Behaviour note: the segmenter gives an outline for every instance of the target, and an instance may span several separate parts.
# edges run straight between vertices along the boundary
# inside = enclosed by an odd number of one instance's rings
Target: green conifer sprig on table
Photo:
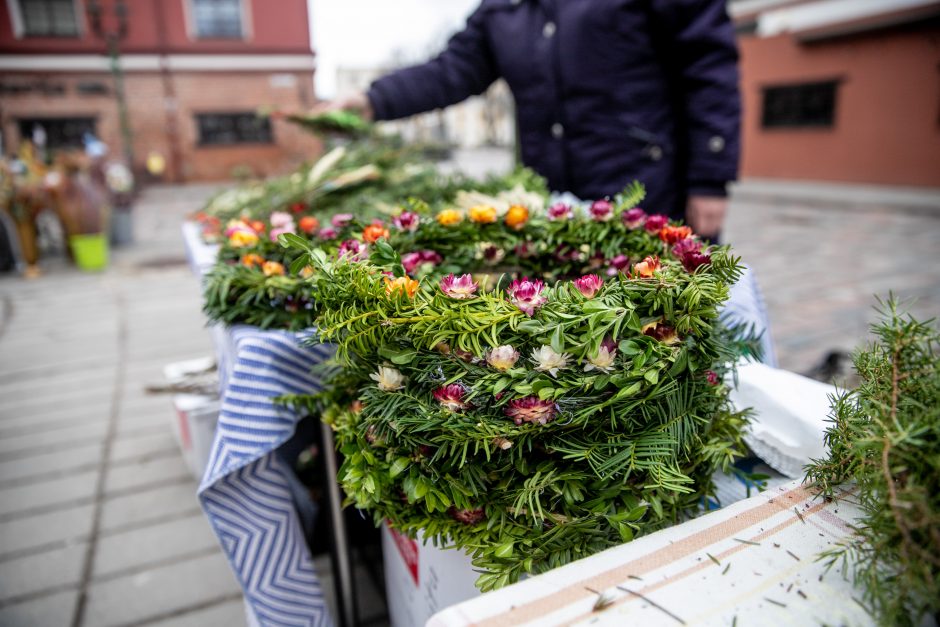
[[[856,533],[843,544],[821,555],[830,567],[839,566],[862,588],[864,603],[883,625],[918,625],[930,615],[936,620],[940,611],[940,353],[940,334],[932,321],[920,322],[903,313],[894,297],[879,302],[882,320],[871,328],[877,340],[854,355],[854,364],[862,382],[856,390],[843,392],[832,401],[832,425],[825,434],[830,457],[816,461],[807,468],[807,477],[830,499],[840,484],[854,481],[864,516],[856,523]]]

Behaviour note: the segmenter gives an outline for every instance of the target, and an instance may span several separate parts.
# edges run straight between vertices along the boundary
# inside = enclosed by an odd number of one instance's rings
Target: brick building
[[[728,5],[739,31],[744,109],[742,176],[751,177],[933,187],[940,186],[940,0],[734,0]]]
[[[314,139],[289,124],[255,117],[258,106],[274,104],[295,108],[312,105],[314,57],[311,51],[306,0],[0,0],[0,122],[4,152],[13,152],[21,140],[39,132],[51,149],[78,144],[86,130],[94,133],[119,154],[123,146],[114,82],[104,41],[95,30],[95,14],[100,15],[101,31],[118,32],[120,10],[126,12],[126,35],[120,41],[120,55],[136,171],[142,171],[149,155],[158,154],[166,160],[166,181],[227,179],[237,167],[262,175],[284,171],[316,153],[320,147]]]

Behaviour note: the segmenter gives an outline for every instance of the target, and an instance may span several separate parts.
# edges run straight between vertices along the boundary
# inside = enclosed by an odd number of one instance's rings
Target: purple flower
[[[600,290],[603,284],[603,280],[596,274],[589,274],[581,277],[573,281],[576,288],[588,299],[593,298]]]
[[[504,409],[505,414],[513,419],[516,425],[520,425],[524,422],[545,425],[555,417],[556,409],[553,402],[546,400],[542,400],[535,396],[530,396],[520,399],[511,400]]]
[[[567,220],[573,218],[573,212],[570,205],[563,203],[557,203],[548,208],[547,215],[548,219],[553,221],[558,220]]]
[[[343,242],[340,246],[339,251],[339,255],[341,258],[347,256],[353,261],[359,261],[365,256],[366,250],[366,246],[357,240],[353,239],[350,239]]]
[[[441,291],[450,298],[461,300],[475,297],[478,286],[474,283],[471,274],[464,274],[458,277],[453,274],[450,274],[441,279],[440,284]]]
[[[657,234],[662,228],[668,224],[668,217],[660,214],[655,214],[647,217],[644,226],[646,231],[651,234]]]
[[[439,388],[433,392],[434,398],[445,408],[451,411],[461,411],[467,407],[468,403],[463,400],[465,393],[463,386],[457,383],[453,383]]]
[[[623,212],[621,216],[624,226],[630,229],[635,229],[643,225],[647,215],[641,208],[637,207]]]
[[[613,205],[609,200],[605,199],[593,201],[589,211],[593,220],[598,221],[609,221],[613,216]]]
[[[542,293],[544,289],[544,283],[540,280],[530,280],[527,276],[520,280],[514,280],[507,290],[507,293],[512,303],[529,316],[533,315],[536,309],[547,303],[547,299]]]
[[[678,242],[672,249],[672,253],[678,258],[687,272],[693,272],[700,266],[710,264],[711,260],[710,254],[702,252],[702,243],[692,238],[688,238]]]
[[[630,263],[630,259],[625,255],[619,254],[608,261],[609,265],[606,271],[607,276],[614,276],[621,272],[624,272],[629,269]]]
[[[341,213],[334,215],[331,219],[331,223],[334,227],[338,228],[342,228],[349,224],[349,222],[354,218],[353,214],[347,213]]]
[[[337,238],[339,234],[337,229],[333,227],[323,227],[317,234],[319,238],[326,240],[331,240]]]
[[[412,232],[418,229],[420,221],[419,215],[413,212],[405,211],[393,218],[393,223],[399,230]]]

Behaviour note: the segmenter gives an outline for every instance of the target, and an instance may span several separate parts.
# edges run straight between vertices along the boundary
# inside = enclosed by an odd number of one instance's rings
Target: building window
[[[191,0],[195,25],[195,33],[198,38],[241,38],[243,34],[242,23],[242,0]]]
[[[23,36],[75,37],[79,35],[79,27],[74,0],[18,0],[22,27]]]
[[[96,121],[94,117],[70,117],[50,118],[21,118],[17,120],[21,140],[31,140],[37,135],[45,135],[45,147],[50,150],[73,148],[79,148],[83,146],[83,136],[88,133],[96,136]]]
[[[204,146],[246,144],[269,144],[274,142],[269,118],[262,118],[252,113],[205,113],[196,115],[199,144]]]
[[[762,127],[770,129],[779,128],[831,128],[834,124],[838,81],[826,81],[793,85],[766,87],[763,91]]]

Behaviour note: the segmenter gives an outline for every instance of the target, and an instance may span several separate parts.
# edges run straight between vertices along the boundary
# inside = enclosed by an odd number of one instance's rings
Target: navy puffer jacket
[[[585,199],[615,194],[636,178],[648,187],[645,209],[682,217],[687,193],[722,195],[726,183],[737,177],[740,105],[734,29],[726,13],[724,0],[484,0],[439,56],[424,64],[397,71],[374,82],[368,93],[376,119],[387,121],[450,105],[482,92],[499,77],[505,78],[515,97],[523,162],[547,178],[552,190],[569,191]]]

